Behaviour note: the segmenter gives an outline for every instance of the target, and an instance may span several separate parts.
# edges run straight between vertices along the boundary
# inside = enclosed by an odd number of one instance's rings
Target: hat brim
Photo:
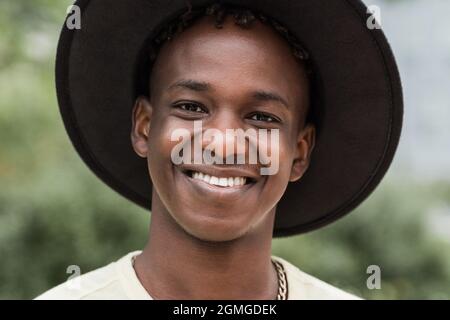
[[[289,185],[277,208],[274,236],[288,236],[319,228],[341,217],[359,205],[378,185],[392,161],[400,136],[403,114],[403,102],[400,78],[393,54],[382,30],[368,28],[366,24],[368,17],[366,6],[358,0],[315,0],[277,1],[239,0],[230,2],[256,9],[271,16],[284,24],[303,42],[313,58],[316,74],[320,75],[323,109],[321,129],[312,157],[311,165],[302,179]],[[148,175],[146,161],[135,154],[130,141],[131,113],[135,98],[135,71],[140,52],[147,39],[161,23],[187,6],[185,0],[163,1],[142,0],[124,1],[105,0],[99,1],[80,0],[75,3],[82,9],[81,30],[70,30],[64,25],[59,41],[56,63],[56,83],[59,106],[66,129],[76,150],[92,171],[106,184],[123,196],[145,208],[151,209],[152,184]],[[194,6],[208,4],[209,0],[191,0]]]

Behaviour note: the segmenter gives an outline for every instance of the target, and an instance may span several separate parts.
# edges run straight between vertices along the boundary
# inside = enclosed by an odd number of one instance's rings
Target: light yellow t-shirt
[[[132,264],[132,258],[142,252],[140,251],[135,251],[128,254],[117,261],[73,279],[67,281],[53,288],[37,297],[37,300],[135,300],[152,300],[152,298],[139,281]],[[346,300],[361,299],[309,275],[303,272],[293,265],[285,260],[275,256],[271,257],[281,263],[284,267],[286,274],[288,286],[288,300],[302,300],[306,299],[323,300]]]

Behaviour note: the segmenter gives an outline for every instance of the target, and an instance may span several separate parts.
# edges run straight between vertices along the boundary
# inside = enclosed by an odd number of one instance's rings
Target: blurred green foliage
[[[58,112],[53,79],[54,54],[59,32],[69,1],[37,0],[0,1],[0,269],[0,299],[29,299],[67,279],[66,269],[69,265],[78,264],[84,272],[100,267],[133,250],[141,249],[145,244],[150,217],[149,213],[121,198],[95,178],[78,158],[67,137]],[[373,299],[450,299],[450,244],[432,233],[427,224],[430,210],[438,206],[450,207],[450,183],[446,181],[424,183],[413,179],[399,179],[391,171],[373,196],[349,216],[326,228],[306,235],[274,240],[273,252],[295,264],[305,271],[363,297]],[[369,290],[366,286],[367,275],[366,270],[369,265],[380,265],[382,280],[380,290]]]

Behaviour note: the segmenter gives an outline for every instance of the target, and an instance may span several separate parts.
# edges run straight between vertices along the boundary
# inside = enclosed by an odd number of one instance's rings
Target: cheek
[[[164,186],[169,180],[170,169],[172,165],[171,156],[171,152],[178,142],[176,141],[171,141],[172,132],[176,129],[167,119],[161,121],[157,119],[152,124],[149,134],[148,145],[148,167],[152,182],[155,186],[158,189]]]
[[[285,177],[287,173],[290,173],[293,156],[294,147],[292,149],[292,138],[280,130],[278,133],[274,134],[273,133],[269,134],[267,139],[260,139],[259,144],[260,152],[263,152],[260,155],[261,161],[269,168],[265,174],[265,175]]]
[[[279,151],[280,167],[280,173],[289,175],[292,167],[293,160],[294,154],[290,139],[287,139],[280,143]]]
[[[181,121],[178,121],[169,116],[166,116],[162,118],[155,117],[154,125],[152,124],[149,135],[149,155],[155,158],[166,161],[171,159],[171,153],[174,148],[178,145],[180,140],[176,140],[175,136],[173,142],[172,139],[173,134],[180,130],[192,132],[191,128],[186,126],[186,124]]]
[[[276,174],[267,176],[267,182],[264,188],[262,199],[265,199],[274,205],[281,199],[288,185],[291,173],[293,157],[292,139],[289,137],[280,133],[278,144],[268,146],[268,148],[271,160],[272,166],[275,166],[274,162],[278,161],[278,168]]]

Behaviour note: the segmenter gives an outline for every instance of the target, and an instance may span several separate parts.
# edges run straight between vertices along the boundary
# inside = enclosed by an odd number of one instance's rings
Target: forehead
[[[228,16],[222,29],[216,28],[212,17],[203,17],[192,26],[164,45],[155,64],[151,85],[163,90],[174,82],[187,78],[211,83],[213,87],[225,94],[229,94],[254,88],[276,90],[282,94],[293,103],[297,99],[307,94],[307,82],[304,68],[294,56],[288,43],[270,27],[256,20],[248,30],[236,25],[232,18]],[[156,77],[158,81],[153,81]]]

